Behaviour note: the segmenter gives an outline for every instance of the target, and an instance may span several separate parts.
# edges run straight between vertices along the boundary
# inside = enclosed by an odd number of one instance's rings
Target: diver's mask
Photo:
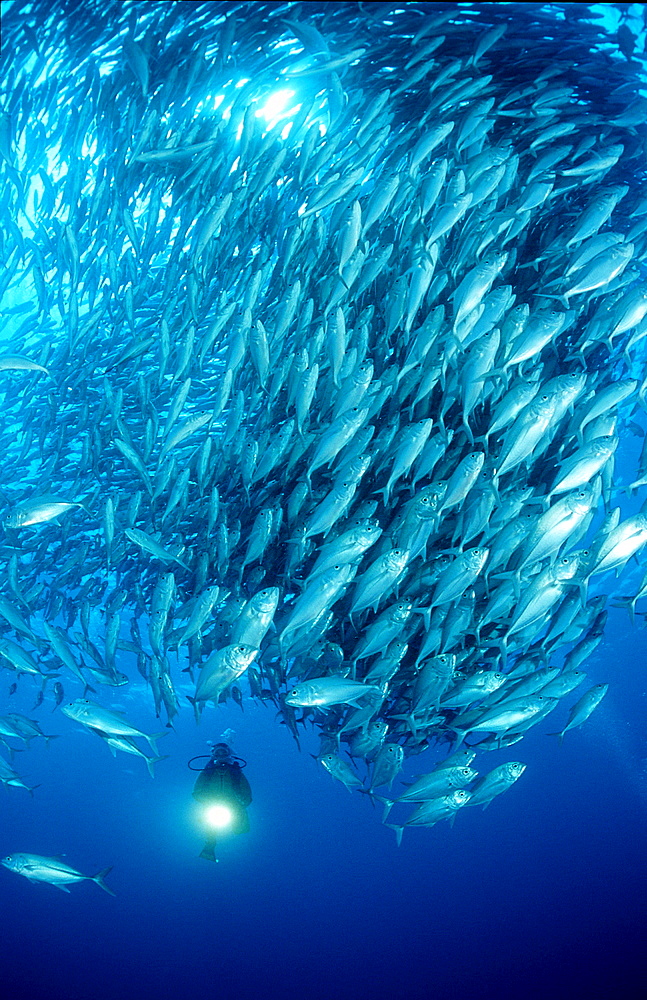
[[[225,762],[231,760],[232,755],[229,746],[225,743],[216,743],[212,749],[211,755],[211,759],[216,762]]]

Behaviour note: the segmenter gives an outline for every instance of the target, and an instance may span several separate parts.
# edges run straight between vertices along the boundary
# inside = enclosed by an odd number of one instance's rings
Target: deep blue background
[[[120,754],[114,760],[100,740],[60,714],[38,713],[61,738],[17,755],[15,765],[28,781],[42,783],[33,796],[13,788],[2,796],[2,852],[66,853],[67,861],[88,874],[113,863],[108,880],[118,895],[113,899],[90,882],[74,886],[69,895],[0,869],[3,920],[0,949],[1,995],[17,1000],[113,1000],[114,996],[188,999],[284,996],[329,1000],[334,997],[639,997],[635,978],[644,972],[647,776],[644,741],[646,633],[630,629],[625,612],[615,612],[604,642],[587,665],[590,682],[611,681],[609,693],[584,728],[567,734],[562,747],[550,736],[575,696],[511,751],[479,756],[481,772],[509,758],[529,764],[519,783],[487,809],[464,809],[453,828],[406,829],[401,849],[368,800],[339,786],[308,755],[308,737],[301,755],[269,706],[208,707],[198,730],[188,711],[161,745],[169,756],[151,781],[141,760]],[[228,727],[235,729],[234,749],[246,757],[254,794],[251,833],[224,846],[217,866],[197,857],[201,844],[191,809],[192,776],[185,761]],[[151,711],[136,704],[137,692],[123,707],[150,733],[160,728]],[[431,750],[407,763],[409,774],[430,770],[436,754]]]
[[[301,753],[268,706],[208,707],[198,730],[188,709],[159,748],[170,755],[151,780],[142,761],[120,754],[114,760],[104,744],[46,705],[32,714],[35,689],[26,677],[16,698],[5,698],[13,675],[0,672],[0,711],[23,710],[61,738],[16,755],[14,765],[28,783],[40,783],[32,798],[20,788],[0,792],[0,852],[66,853],[66,861],[88,874],[114,864],[108,879],[116,899],[89,882],[74,886],[69,896],[47,885],[33,885],[0,867],[0,1000],[242,1000],[274,997],[330,1000],[399,998],[601,1000],[642,997],[645,982],[647,762],[645,746],[647,634],[613,611],[604,641],[586,666],[587,684],[611,682],[607,696],[583,728],[567,734],[562,747],[547,734],[565,723],[568,709],[582,689],[511,751],[479,756],[476,765],[482,772],[505,760],[521,759],[529,766],[519,782],[486,810],[464,809],[454,825],[405,831],[401,849],[366,799],[337,785],[307,753],[317,747],[306,739]],[[185,763],[229,727],[235,729],[234,749],[246,758],[254,794],[250,833],[224,846],[218,866],[197,858],[201,844],[192,809],[192,775]],[[159,729],[143,687],[122,704],[131,720],[150,733]],[[437,755],[431,750],[407,763],[407,774],[431,770]],[[65,677],[67,697],[80,696],[80,685]]]

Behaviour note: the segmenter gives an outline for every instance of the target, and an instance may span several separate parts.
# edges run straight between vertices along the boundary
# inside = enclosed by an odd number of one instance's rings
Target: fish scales
[[[647,540],[644,513],[593,519],[614,488],[614,456],[633,405],[646,399],[629,359],[642,360],[646,300],[640,277],[647,253],[636,130],[642,123],[639,75],[630,61],[609,59],[595,20],[561,18],[558,5],[509,4],[492,25],[491,5],[454,5],[422,20],[414,6],[304,4],[298,20],[278,16],[270,3],[242,3],[234,21],[229,4],[171,5],[155,25],[156,58],[149,53],[149,4],[136,0],[100,21],[82,6],[37,23],[41,58],[34,66],[29,31],[13,4],[3,14],[2,67],[8,80],[20,68],[28,104],[11,97],[0,118],[0,157],[7,179],[3,209],[5,352],[0,356],[8,530],[15,548],[3,569],[1,667],[24,675],[55,708],[64,697],[46,656],[66,665],[77,715],[85,676],[102,684],[102,705],[85,705],[86,722],[115,750],[139,754],[131,727],[110,713],[112,689],[145,678],[151,706],[174,716],[181,706],[164,653],[170,646],[199,677],[189,696],[196,716],[242,688],[258,698],[263,675],[292,733],[295,709],[375,762],[369,791],[392,779],[404,759],[437,740],[473,731],[497,747],[519,738],[574,687],[605,623],[595,602]],[[429,781],[439,800],[399,825],[431,825],[467,804],[486,804],[514,782],[526,765],[509,763],[459,796],[447,775]],[[363,783],[338,752],[317,759],[352,791]],[[604,692],[606,680],[575,705],[565,731],[584,723]],[[535,642],[556,656],[576,642],[564,668],[547,683]],[[271,110],[278,79],[294,90],[294,108]],[[103,73],[97,51],[122,52],[123,68]],[[139,655],[139,674],[132,664],[113,669],[119,652]],[[633,610],[644,594],[626,585],[622,599]],[[147,616],[152,660],[135,622]],[[222,92],[221,105],[207,109],[200,94]],[[34,287],[34,304],[21,297],[19,287]],[[562,45],[583,58],[559,59]],[[496,678],[479,702],[483,677]],[[56,873],[40,858],[42,880]],[[645,486],[642,467],[630,489]],[[22,783],[10,768],[4,783]]]

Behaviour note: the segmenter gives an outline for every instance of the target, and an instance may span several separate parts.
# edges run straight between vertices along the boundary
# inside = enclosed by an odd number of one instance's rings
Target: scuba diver
[[[193,796],[203,807],[202,824],[207,832],[205,845],[199,856],[208,860],[217,861],[214,850],[219,833],[235,835],[249,831],[249,819],[246,811],[252,800],[251,788],[242,771],[247,762],[234,755],[227,743],[219,742],[214,745],[207,764],[201,769],[194,786]],[[192,758],[188,765],[192,770],[192,761],[200,758]]]

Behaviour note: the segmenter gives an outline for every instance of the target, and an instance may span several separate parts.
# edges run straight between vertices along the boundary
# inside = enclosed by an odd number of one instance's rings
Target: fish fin
[[[113,867],[114,866],[108,866],[90,878],[97,883],[104,891],[113,896],[117,895],[104,881],[105,877],[109,874]]]
[[[382,500],[383,505],[386,509],[391,490],[391,485],[387,483],[387,486],[373,491],[372,495],[382,495]]]
[[[395,804],[395,800],[390,799],[386,797],[380,796],[375,796],[382,802],[383,802],[385,807],[382,819],[382,823],[385,823],[394,804]]]
[[[635,624],[635,607],[636,599],[632,597],[620,597],[616,599],[616,601],[612,602],[611,606],[615,608],[625,608],[629,614],[632,626]]]
[[[399,826],[392,824],[384,824],[388,827],[394,830],[396,833],[397,847],[401,846],[403,830],[403,826]]]
[[[186,696],[188,701],[193,705],[196,722],[196,724],[199,724],[201,715],[201,711],[200,704],[196,699],[190,696]]]
[[[63,885],[51,882],[50,884],[64,892],[70,893],[70,889]],[[28,879],[35,884],[41,880]]]
[[[165,736],[169,735],[168,729],[161,732],[149,735],[145,737],[151,749],[156,756],[158,755],[157,741]]]

